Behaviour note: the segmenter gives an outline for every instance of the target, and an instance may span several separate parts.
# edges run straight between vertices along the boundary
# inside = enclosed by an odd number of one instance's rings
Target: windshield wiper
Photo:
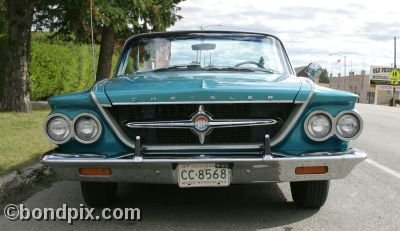
[[[264,68],[256,67],[258,68],[242,67],[211,67],[204,70],[211,71],[233,71],[250,72],[256,72],[258,71],[267,73],[272,74],[278,73],[278,72],[272,69]]]
[[[156,72],[169,71],[188,71],[188,70],[192,71],[196,71],[203,70],[203,68],[199,65],[201,64],[189,64],[187,65],[175,65],[167,67],[159,68],[152,70],[147,70],[150,71]]]

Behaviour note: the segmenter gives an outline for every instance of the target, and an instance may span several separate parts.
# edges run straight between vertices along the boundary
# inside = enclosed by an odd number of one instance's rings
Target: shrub
[[[51,96],[80,91],[90,88],[94,83],[92,49],[90,44],[78,44],[63,41],[57,38],[50,38],[48,33],[33,33],[31,45],[31,53],[29,66],[29,85],[31,96],[31,100],[46,100]],[[1,97],[5,71],[5,63],[6,35],[0,35],[0,99]],[[95,44],[95,60],[97,66],[99,46]],[[118,51],[113,57],[113,68],[118,58]]]
[[[89,45],[77,45],[72,43],[56,44],[52,44],[40,41],[33,41],[32,44],[31,57],[29,66],[30,76],[30,80],[29,84],[31,93],[31,100],[42,100],[54,95],[58,95],[82,90],[87,89],[93,85],[94,81],[92,59]]]

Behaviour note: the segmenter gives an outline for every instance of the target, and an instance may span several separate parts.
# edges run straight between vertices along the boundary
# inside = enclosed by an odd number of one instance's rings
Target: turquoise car
[[[130,38],[126,41],[112,78],[98,82],[88,91],[49,98],[51,111],[44,124],[44,131],[49,140],[57,145],[56,149],[42,157],[42,162],[54,169],[61,178],[81,182],[83,196],[87,204],[93,206],[106,206],[115,199],[119,182],[167,184],[176,184],[180,187],[225,187],[230,185],[271,182],[289,182],[294,202],[300,207],[317,208],[325,203],[328,193],[330,180],[343,178],[360,162],[366,158],[366,153],[349,147],[349,142],[360,135],[363,125],[362,117],[354,110],[358,95],[347,92],[333,90],[315,85],[311,78],[320,70],[314,65],[309,65],[305,71],[310,77],[297,77],[282,43],[277,37],[263,33],[218,31],[179,31],[171,32],[141,34]]]

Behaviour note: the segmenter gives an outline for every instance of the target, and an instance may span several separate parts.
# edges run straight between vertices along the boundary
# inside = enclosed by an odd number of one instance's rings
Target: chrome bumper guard
[[[256,158],[244,158],[212,157],[201,156],[194,158],[145,158],[137,153],[130,154],[133,158],[126,159],[124,158],[109,158],[92,154],[82,154],[78,155],[55,153],[49,154],[42,157],[41,162],[53,168],[60,177],[67,180],[111,182],[127,182],[146,183],[177,184],[177,164],[182,163],[227,163],[232,169],[232,174],[231,183],[235,184],[269,182],[283,182],[338,179],[347,176],[353,168],[367,157],[367,154],[362,151],[355,149],[350,149],[343,152],[328,152],[310,153],[299,156],[285,156],[279,153],[268,153]],[[79,174],[79,168],[110,168],[113,174],[106,176],[86,176]],[[296,168],[306,166],[327,166],[328,172],[324,174],[310,174],[300,175],[295,173]]]

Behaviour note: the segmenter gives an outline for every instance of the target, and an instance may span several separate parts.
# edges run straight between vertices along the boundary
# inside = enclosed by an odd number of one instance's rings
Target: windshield
[[[244,71],[259,72],[271,74],[291,74],[290,65],[286,57],[279,41],[273,37],[255,34],[227,34],[205,33],[192,33],[188,34],[160,37],[145,37],[132,41],[125,50],[118,68],[118,75],[127,75],[142,72],[187,71]]]

